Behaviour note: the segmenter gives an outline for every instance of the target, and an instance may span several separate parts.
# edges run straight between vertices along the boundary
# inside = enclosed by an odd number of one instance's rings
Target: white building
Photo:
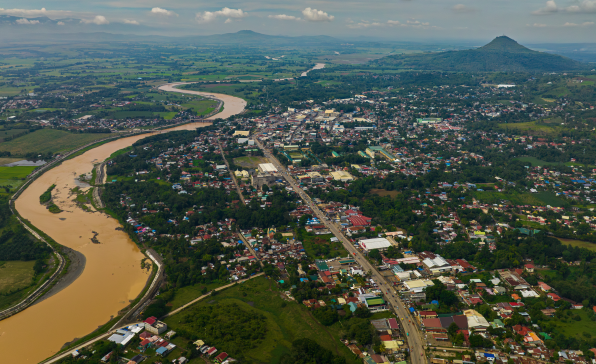
[[[423,265],[434,275],[439,275],[442,273],[451,271],[452,269],[451,265],[443,258],[438,255],[433,259],[427,258],[422,261]]]
[[[263,164],[259,164],[258,166],[258,170],[262,173],[275,173],[278,171],[274,164],[270,163],[265,163]]]
[[[372,239],[365,239],[360,241],[359,243],[362,248],[363,249],[367,252],[368,252],[372,250],[379,250],[383,251],[387,249],[387,248],[391,246],[391,243],[385,238],[376,238]]]

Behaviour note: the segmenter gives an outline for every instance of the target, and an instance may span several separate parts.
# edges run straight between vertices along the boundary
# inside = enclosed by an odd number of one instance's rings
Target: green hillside
[[[428,53],[408,55],[393,55],[374,61],[381,66],[390,66],[407,69],[473,72],[555,72],[575,70],[588,67],[582,63],[558,55],[534,51],[523,46],[506,36],[499,36],[485,46],[475,49],[434,53]]]

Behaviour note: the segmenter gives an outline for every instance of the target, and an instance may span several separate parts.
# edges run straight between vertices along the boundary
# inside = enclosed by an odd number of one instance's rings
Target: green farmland
[[[28,153],[45,153],[49,152],[54,153],[58,153],[71,150],[97,140],[110,136],[110,134],[88,133],[73,133],[65,131],[50,129],[41,129],[34,132],[10,141],[0,143],[0,151],[5,151],[9,152],[14,156],[24,156]]]

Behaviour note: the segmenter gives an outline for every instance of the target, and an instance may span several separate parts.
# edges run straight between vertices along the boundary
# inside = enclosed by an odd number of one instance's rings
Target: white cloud
[[[88,24],[105,25],[110,23],[109,22],[104,16],[98,15],[91,19],[83,19],[82,18],[81,23]]]
[[[125,19],[122,22],[125,24],[135,25],[139,25],[139,22],[135,20]]]
[[[284,14],[280,14],[276,15],[269,15],[268,17],[273,19],[284,20],[293,20],[298,21],[302,20],[301,18]]]
[[[570,6],[566,8],[566,11],[570,12],[595,13],[596,11],[596,0],[584,0],[575,5]]]
[[[328,22],[333,21],[335,17],[323,11],[315,9],[308,7],[303,10],[302,13],[305,19],[309,21],[316,22]]]
[[[200,23],[207,23],[212,21],[219,17],[227,17],[226,23],[232,22],[235,19],[240,19],[249,15],[241,9],[232,9],[225,7],[221,10],[213,12],[207,11],[200,13],[196,13],[196,21]]]
[[[546,27],[548,26],[546,24],[538,23],[534,23],[534,24],[530,26],[535,27],[541,28]]]
[[[352,29],[362,29],[374,27],[380,27],[384,26],[389,25],[388,23],[372,22],[366,21],[362,21],[358,23],[349,23],[347,26]]]
[[[167,16],[178,16],[178,14],[172,11],[167,10],[159,7],[155,7],[151,9],[151,13],[152,15]]]
[[[548,0],[546,3],[545,7],[539,9],[533,12],[532,13],[532,14],[537,15],[542,15],[551,14],[559,11],[559,9],[554,0]]]
[[[37,24],[41,23],[37,20],[29,20],[25,18],[21,18],[21,19],[16,20],[16,23],[22,25],[31,25]]]
[[[351,19],[347,19],[347,27],[353,29],[364,29],[376,27],[408,27],[426,29],[438,29],[438,27],[430,25],[430,22],[423,22],[413,19],[407,20],[407,22],[403,23],[397,20],[389,20],[385,22],[372,22],[364,20],[357,23]]]
[[[0,15],[7,15],[25,17],[36,17],[40,16],[55,17],[59,17],[70,16],[73,14],[71,11],[53,10],[46,10],[46,8],[39,9],[6,9],[0,8]]]
[[[57,25],[62,26],[66,25],[65,24],[64,22],[60,21],[57,23]]]
[[[457,4],[451,9],[455,12],[462,13],[468,13],[475,12],[476,9],[469,7],[463,4]]]
[[[567,22],[562,26],[567,27],[587,27],[592,26],[596,23],[592,22],[586,22],[579,24]]]

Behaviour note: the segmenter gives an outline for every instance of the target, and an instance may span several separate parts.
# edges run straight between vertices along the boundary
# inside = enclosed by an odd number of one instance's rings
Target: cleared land
[[[241,167],[246,168],[250,168],[254,169],[258,168],[258,165],[261,164],[265,163],[269,163],[269,160],[265,157],[248,156],[244,157],[234,158],[234,164]]]
[[[283,355],[288,352],[292,342],[297,339],[304,338],[311,338],[325,348],[345,357],[348,363],[357,363],[353,355],[339,340],[341,326],[337,323],[329,327],[322,326],[303,305],[282,298],[283,294],[272,281],[264,277],[259,277],[223,291],[215,296],[205,299],[193,307],[217,306],[231,304],[236,304],[244,311],[251,312],[265,316],[267,332],[263,341],[257,346],[246,350],[242,353],[246,358],[256,362],[269,363],[278,363]],[[164,320],[175,332],[186,328],[183,318],[194,308],[191,308]],[[235,348],[222,346],[217,348],[221,351],[232,352]]]
[[[390,191],[383,189],[371,189],[371,194],[375,194],[381,196],[381,197],[388,196],[392,198],[396,197],[400,192],[398,191]]]
[[[6,262],[0,262],[0,294],[5,294],[22,289],[30,285],[34,276],[34,272],[33,267],[36,261],[10,261]]]
[[[109,136],[111,134],[79,133],[72,133],[64,131],[51,129],[42,129],[10,141],[0,143],[0,151],[9,151],[13,155],[23,156],[30,152],[39,153],[44,153],[49,152],[56,153],[65,151],[75,149],[86,144]]]

